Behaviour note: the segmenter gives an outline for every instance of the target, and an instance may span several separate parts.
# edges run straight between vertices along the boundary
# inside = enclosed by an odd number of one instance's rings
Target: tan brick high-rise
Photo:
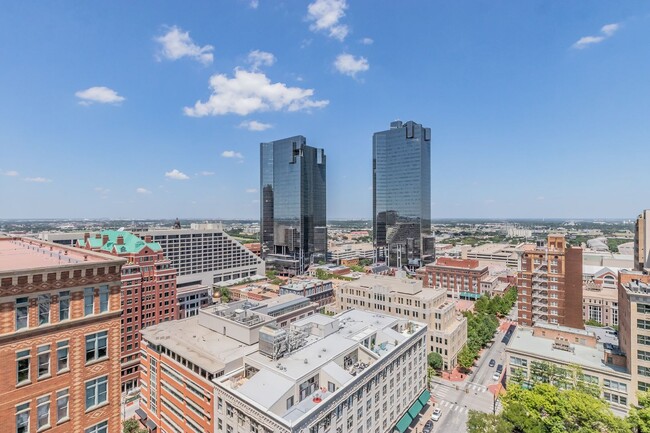
[[[87,252],[33,239],[13,237],[0,237],[0,403],[0,431],[13,433],[44,432],[61,433],[66,432],[107,433],[120,432],[120,270],[125,260],[93,252]]]
[[[583,328],[582,309],[582,248],[567,246],[564,235],[549,235],[547,244],[525,252],[522,257],[518,288],[518,320],[520,324],[531,326],[535,323],[544,323],[557,324],[574,328]]]

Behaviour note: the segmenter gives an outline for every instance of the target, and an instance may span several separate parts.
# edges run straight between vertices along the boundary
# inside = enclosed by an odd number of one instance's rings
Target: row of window
[[[108,357],[107,346],[107,331],[87,335],[85,341],[86,363],[104,359]],[[31,382],[31,349],[27,349],[16,352],[16,378],[17,386],[23,385]],[[37,347],[37,380],[43,380],[48,378],[52,375],[51,371],[52,345],[49,344]],[[69,371],[69,340],[56,342],[56,373],[61,374]]]
[[[49,394],[36,399],[36,431],[41,431],[52,427],[52,425],[60,425],[70,420],[69,407],[70,396],[69,393],[69,387],[55,392],[55,420],[51,413],[52,395]],[[108,386],[108,377],[104,376],[86,382],[85,391],[86,410],[91,410],[107,402]],[[16,406],[16,412],[15,416],[16,424],[16,433],[30,433],[30,402],[26,402]],[[85,430],[85,433],[107,433],[108,425],[107,420]]]

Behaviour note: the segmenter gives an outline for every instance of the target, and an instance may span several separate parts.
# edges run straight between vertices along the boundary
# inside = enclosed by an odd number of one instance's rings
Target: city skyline
[[[641,207],[632,191],[643,182],[643,151],[650,135],[647,129],[650,61],[638,51],[650,41],[649,8],[642,2],[587,4],[507,3],[477,7],[465,3],[443,4],[424,2],[405,9],[382,3],[321,0],[296,4],[244,0],[223,4],[163,5],[155,9],[143,4],[129,5],[129,15],[119,5],[40,5],[11,2],[3,5],[0,34],[10,41],[2,52],[9,66],[0,71],[0,88],[5,102],[0,109],[0,195],[4,198],[0,218],[156,218],[259,219],[258,143],[300,134],[329,155],[328,219],[372,218],[372,133],[395,119],[418,121],[432,128],[432,184],[445,187],[432,190],[431,218],[634,218]],[[528,180],[537,173],[546,180],[530,189]],[[411,25],[415,16],[424,25]]]

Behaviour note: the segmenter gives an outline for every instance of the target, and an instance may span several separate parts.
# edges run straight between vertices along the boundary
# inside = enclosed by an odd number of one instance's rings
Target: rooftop
[[[150,248],[153,251],[161,251],[162,249],[159,243],[155,242],[146,242],[139,237],[127,231],[113,230],[105,230],[96,236],[85,239],[80,239],[78,242],[81,247],[85,247],[88,242],[91,248],[112,253],[122,254],[127,253],[137,253],[146,247]],[[104,242],[106,236],[108,241]]]
[[[199,318],[195,316],[185,319],[165,322],[143,329],[141,333],[143,338],[153,344],[158,344],[163,346],[183,357],[207,371],[213,373],[223,370],[228,364],[258,350],[258,344],[246,345],[239,341],[214,331],[199,324]]]
[[[107,256],[99,254],[48,242],[25,238],[4,237],[0,237],[0,272],[4,272],[55,267],[93,262],[111,261],[115,261],[114,257]]]
[[[555,340],[544,337],[533,336],[533,328],[521,327],[517,327],[514,332],[507,347],[507,351],[516,351],[525,353],[551,362],[555,361],[564,364],[575,364],[586,368],[599,370],[603,372],[623,374],[627,375],[625,368],[604,363],[604,349],[600,344],[596,347],[589,347],[576,344],[571,344],[572,351],[568,351],[554,348]]]
[[[244,358],[245,368],[225,377],[214,380],[218,385],[225,388],[242,399],[283,419],[287,424],[292,425],[334,395],[338,395],[365,370],[423,329],[426,325],[380,314],[357,310],[349,310],[333,317],[317,314],[309,316],[292,324],[291,331],[303,333],[304,343],[296,349],[274,360],[259,351]],[[333,392],[325,388],[317,388],[309,395],[287,410],[283,400],[290,391],[297,392],[299,386],[310,377],[321,374],[337,386]],[[327,382],[321,377],[321,386]]]

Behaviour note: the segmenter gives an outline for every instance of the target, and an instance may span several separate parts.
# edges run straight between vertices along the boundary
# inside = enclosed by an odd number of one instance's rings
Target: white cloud
[[[307,19],[314,22],[310,26],[310,30],[315,31],[328,31],[330,37],[343,41],[349,32],[348,25],[338,23],[345,15],[345,11],[348,7],[346,0],[316,0],[308,5],[308,14]]]
[[[0,172],[2,175],[7,176],[14,177],[19,175],[20,174],[16,171],[14,170],[10,170],[8,171]]]
[[[136,189],[136,193],[141,194],[151,194],[151,191],[145,188],[141,187],[140,187]]]
[[[253,9],[257,9],[259,5],[259,0],[251,0],[249,3],[249,7]]]
[[[611,23],[603,26],[600,30],[602,35],[592,36],[587,36],[580,38],[577,42],[572,45],[573,48],[578,49],[583,49],[595,44],[597,44],[614,35],[620,27],[620,23]]]
[[[241,122],[238,126],[241,128],[245,128],[251,131],[263,131],[273,127],[273,125],[271,124],[259,122],[255,120],[251,120],[249,121],[245,121]]]
[[[283,83],[272,83],[264,73],[247,71],[236,68],[234,77],[230,78],[223,74],[215,74],[210,79],[210,87],[213,93],[206,102],[197,101],[193,107],[185,107],[184,112],[187,116],[198,117],[223,115],[232,113],[244,116],[254,112],[263,111],[279,111],[285,109],[289,111],[297,111],[323,107],[329,104],[329,100],[312,100],[314,90],[295,87],[288,87]]]
[[[274,64],[276,60],[275,56],[272,53],[258,50],[252,50],[248,55],[247,61],[251,66],[253,70],[258,70],[260,66],[270,66]]]
[[[190,177],[176,169],[172,169],[174,170],[165,173],[165,177],[176,180],[188,180],[189,178]]]
[[[248,193],[256,193],[259,191],[255,188],[249,188],[245,190],[247,194]]]
[[[80,99],[79,104],[84,105],[90,105],[94,103],[111,104],[118,104],[126,100],[115,91],[109,88],[102,86],[95,86],[84,90],[76,91],[75,96]]]
[[[354,55],[344,53],[339,55],[336,59],[334,63],[335,68],[341,73],[355,78],[357,73],[367,71],[369,68],[369,64],[366,58],[360,56],[358,57],[352,56]]]
[[[360,42],[361,44],[366,45],[371,45],[375,42],[374,41],[372,38],[366,37],[360,40]]]
[[[28,182],[41,183],[48,183],[53,181],[50,179],[45,178],[41,177],[28,177],[24,179]]]
[[[211,176],[215,174],[214,172],[210,171],[203,171],[199,173],[202,176]]]
[[[169,60],[177,60],[184,57],[188,57],[198,61],[205,65],[209,64],[213,62],[213,53],[214,47],[210,45],[206,45],[202,47],[195,44],[189,36],[189,32],[185,32],[177,26],[172,26],[165,35],[154,38],[161,46],[161,50],[160,54],[165,58]]]
[[[243,155],[239,152],[229,150],[222,152],[221,156],[225,158],[232,158],[243,159]]]

